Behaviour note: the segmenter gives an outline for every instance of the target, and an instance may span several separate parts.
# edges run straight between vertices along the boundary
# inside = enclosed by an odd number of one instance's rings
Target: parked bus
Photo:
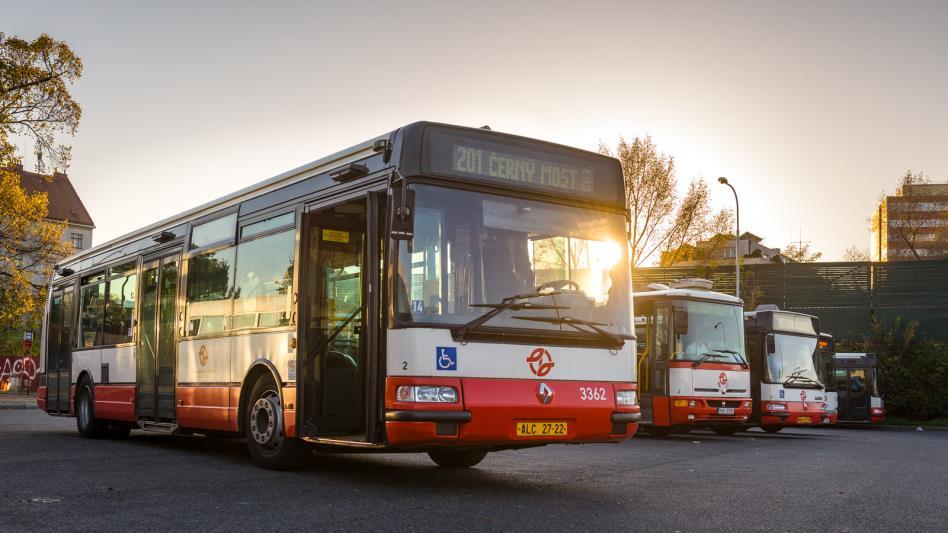
[[[839,422],[882,423],[885,419],[885,412],[884,403],[879,385],[878,366],[878,356],[873,353],[836,353],[835,358],[835,366],[834,373],[836,386],[839,396]]]
[[[664,435],[674,432],[686,432],[693,428],[708,428],[723,436],[737,432],[751,415],[750,370],[744,355],[744,333],[742,321],[742,300],[725,294],[711,291],[712,282],[700,279],[684,279],[669,286],[651,283],[648,291],[635,292],[634,298],[636,302],[637,370],[643,426],[652,435]]]
[[[819,381],[824,385],[826,409],[826,415],[823,420],[824,424],[836,424],[838,417],[838,397],[834,375],[835,367],[835,341],[831,334],[821,333],[818,343],[819,347],[818,357],[815,363]]]
[[[287,468],[297,464],[312,446],[354,451],[425,451],[440,466],[465,467],[478,463],[489,451],[557,443],[618,442],[635,434],[638,419],[629,253],[622,173],[618,160],[585,151],[497,132],[421,122],[412,124],[81,252],[57,265],[46,312],[39,405],[50,414],[75,417],[82,437],[126,436],[132,428],[175,433],[225,433],[245,435],[252,459],[266,468]]]
[[[819,324],[817,317],[809,315],[779,310],[775,305],[760,305],[756,311],[745,313],[744,322],[747,348],[751,369],[751,388],[754,401],[750,424],[759,426],[766,432],[775,433],[787,426],[814,426],[822,424],[826,417],[825,391],[818,375],[815,362],[818,354]]]

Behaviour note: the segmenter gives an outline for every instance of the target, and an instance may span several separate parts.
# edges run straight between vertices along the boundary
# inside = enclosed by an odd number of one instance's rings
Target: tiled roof
[[[70,223],[94,227],[94,223],[79,196],[70,181],[67,175],[59,172],[54,173],[51,180],[39,174],[17,168],[13,168],[20,176],[21,185],[28,193],[44,192],[48,195],[48,214],[47,218],[55,220],[66,221]]]

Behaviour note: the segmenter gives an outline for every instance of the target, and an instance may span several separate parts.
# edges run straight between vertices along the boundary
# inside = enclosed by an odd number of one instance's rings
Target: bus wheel
[[[287,470],[301,467],[311,450],[299,439],[285,437],[284,431],[283,414],[279,393],[272,377],[267,375],[259,378],[254,385],[244,410],[244,429],[249,452],[253,460],[258,466],[275,470]]]
[[[94,414],[93,395],[91,382],[88,378],[84,377],[79,384],[77,388],[76,399],[76,409],[77,429],[80,436],[84,438],[102,438],[108,436],[108,423],[102,420],[95,418]]]
[[[775,425],[777,426],[771,425],[767,425],[769,426],[761,426],[764,431],[768,433],[774,434],[780,432],[783,428],[783,426]]]
[[[719,435],[724,436],[730,436],[738,432],[741,428],[737,426],[716,426],[712,427],[712,431]]]
[[[449,468],[468,468],[476,465],[482,461],[487,455],[487,451],[479,450],[445,450],[441,451],[436,451],[428,452],[429,457],[440,467]]]

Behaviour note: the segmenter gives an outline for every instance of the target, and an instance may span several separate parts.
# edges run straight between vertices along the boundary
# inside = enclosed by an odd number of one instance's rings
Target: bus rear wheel
[[[103,438],[109,436],[109,429],[107,421],[96,418],[94,414],[93,394],[91,381],[84,376],[77,387],[76,398],[76,410],[77,428],[79,435],[83,438]]]
[[[287,470],[301,467],[312,450],[304,443],[298,439],[285,436],[285,428],[281,401],[277,386],[270,374],[259,377],[252,389],[244,409],[244,429],[249,452],[254,462],[259,466],[274,470]]]
[[[481,462],[487,455],[487,451],[481,450],[445,450],[441,451],[433,451],[428,453],[429,457],[439,466],[445,468],[469,468],[474,466]]]
[[[773,434],[780,432],[783,428],[783,426],[775,425],[769,425],[767,426],[762,426],[762,428],[765,432]]]

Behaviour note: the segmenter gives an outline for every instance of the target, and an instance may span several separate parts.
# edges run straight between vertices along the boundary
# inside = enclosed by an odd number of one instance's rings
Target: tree
[[[600,152],[617,158],[621,162],[626,192],[626,204],[631,213],[630,242],[633,267],[638,267],[660,250],[676,250],[689,243],[695,243],[714,234],[723,223],[730,220],[728,212],[712,213],[709,202],[709,188],[703,180],[692,181],[685,195],[679,201],[675,171],[674,158],[659,152],[651,138],[647,136],[643,139],[636,136],[630,144],[620,137],[615,151],[604,145],[600,144]]]
[[[11,326],[23,320],[37,320],[46,297],[46,288],[54,263],[71,251],[71,246],[62,242],[63,223],[45,220],[48,213],[48,201],[45,194],[29,194],[21,187],[18,173],[12,169],[22,161],[10,139],[17,134],[33,139],[38,171],[42,173],[48,167],[64,170],[69,163],[70,147],[55,144],[56,133],[74,134],[82,111],[69,92],[67,87],[81,76],[82,62],[67,45],[44,34],[30,42],[0,33],[0,326]]]
[[[862,262],[871,260],[868,248],[860,248],[854,245],[846,249],[841,260],[848,262]]]
[[[811,252],[809,244],[805,243],[795,244],[791,243],[784,248],[781,253],[793,261],[802,263],[815,262],[822,256],[822,252]]]

